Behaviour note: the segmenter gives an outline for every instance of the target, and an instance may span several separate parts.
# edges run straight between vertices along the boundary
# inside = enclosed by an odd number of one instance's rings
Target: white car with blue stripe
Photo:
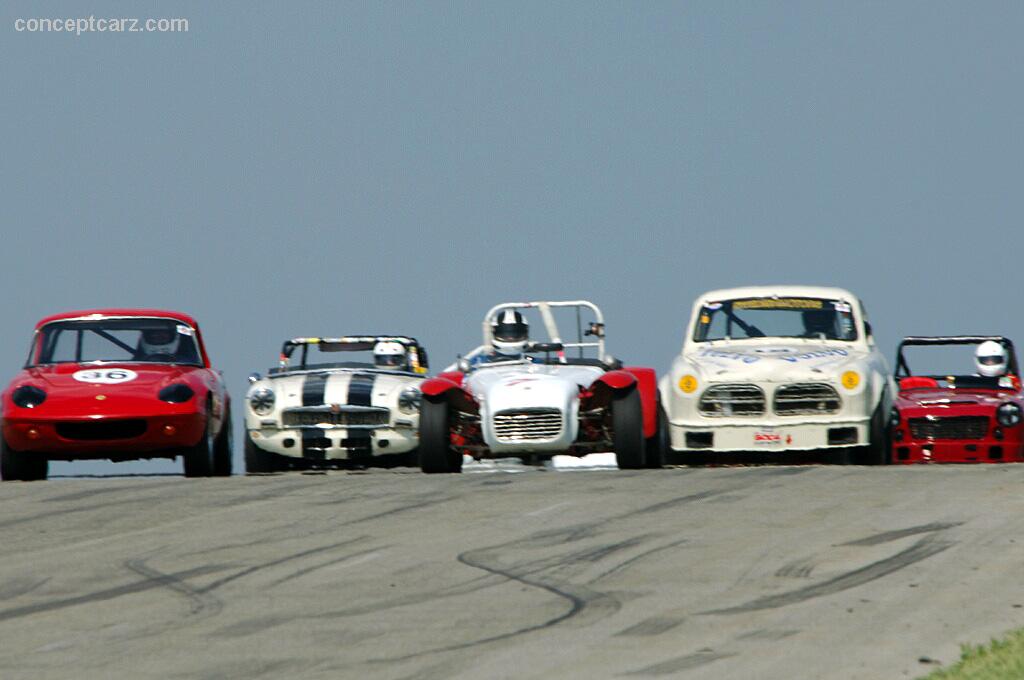
[[[271,369],[265,377],[253,373],[246,399],[245,459],[248,472],[272,472],[285,469],[366,464],[374,465],[415,464],[419,435],[420,385],[428,372],[427,353],[414,338],[403,336],[347,336],[331,338],[301,337],[284,342],[278,367]],[[388,349],[388,364],[374,363],[374,347]]]

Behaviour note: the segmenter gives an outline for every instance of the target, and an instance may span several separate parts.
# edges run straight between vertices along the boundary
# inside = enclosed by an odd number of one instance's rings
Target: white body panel
[[[573,443],[578,435],[579,393],[580,387],[588,387],[606,371],[597,367],[565,365],[548,365],[511,362],[507,365],[495,364],[478,367],[466,376],[465,387],[479,403],[484,442],[493,453],[566,451]],[[513,422],[497,428],[495,416],[509,420],[511,412],[551,413],[552,423],[556,411],[560,420],[560,429],[551,437],[539,437],[536,431],[518,436]]]
[[[281,455],[314,460],[345,460],[360,452],[375,456],[407,453],[418,446],[419,412],[403,413],[398,408],[399,395],[409,387],[419,387],[424,376],[370,369],[330,369],[288,372],[264,377],[251,385],[246,398],[246,427],[254,444],[264,450]],[[284,422],[284,413],[290,410],[307,408],[314,410],[359,412],[388,410],[378,417],[383,421],[370,426],[356,427],[324,423],[293,428]],[[275,394],[274,407],[270,414],[260,415],[253,411],[249,398],[260,388],[270,388]],[[354,380],[359,384],[357,389],[363,400],[369,399],[369,408],[350,405]]]
[[[776,450],[805,450],[860,446],[869,444],[872,418],[879,407],[887,418],[895,388],[886,362],[866,326],[861,302],[847,290],[800,286],[768,286],[712,291],[697,298],[682,351],[658,385],[669,421],[671,446],[674,450],[739,451]],[[705,304],[726,300],[772,296],[824,298],[847,302],[853,310],[858,339],[851,341],[773,337],[693,341],[699,313]],[[764,412],[758,415],[707,415],[698,408],[706,389],[728,385],[754,386],[764,394]],[[778,388],[795,385],[831,386],[839,397],[839,408],[829,413],[777,414],[775,400]],[[843,384],[842,376],[851,370],[858,375],[857,385]],[[684,391],[679,383],[687,375],[696,381],[691,391]],[[830,429],[834,440],[830,445]]]

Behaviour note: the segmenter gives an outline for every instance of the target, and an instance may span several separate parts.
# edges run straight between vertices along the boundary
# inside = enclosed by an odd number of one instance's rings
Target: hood
[[[277,374],[268,377],[250,387],[249,393],[260,387],[268,387],[274,391],[277,409],[336,404],[383,407],[391,408],[397,403],[398,395],[406,388],[419,385],[424,378],[417,376],[401,375],[382,371],[346,369],[344,370],[317,371]]]
[[[464,384],[484,410],[494,413],[504,410],[522,408],[553,408],[564,409],[572,400],[577,398],[581,387],[589,387],[604,371],[598,367],[576,366],[517,365],[508,367],[483,367],[469,374]]]
[[[975,389],[943,389],[920,389],[908,390],[900,392],[897,406],[902,408],[913,407],[933,408],[938,407],[951,407],[971,405],[988,405],[995,407],[1011,399],[1014,395],[1010,392],[1002,392],[995,390]]]
[[[690,363],[699,367],[706,379],[717,381],[736,380],[769,382],[801,380],[820,380],[824,378],[834,376],[848,364],[866,358],[867,352],[862,349],[825,343],[796,340],[792,342],[779,341],[769,344],[733,343],[725,342],[703,343],[696,349],[688,351],[683,357]]]

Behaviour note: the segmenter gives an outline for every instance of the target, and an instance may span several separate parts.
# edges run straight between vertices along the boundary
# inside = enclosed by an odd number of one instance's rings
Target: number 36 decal
[[[72,377],[78,381],[87,383],[110,384],[118,384],[131,381],[138,377],[136,372],[128,369],[88,369],[75,372]]]

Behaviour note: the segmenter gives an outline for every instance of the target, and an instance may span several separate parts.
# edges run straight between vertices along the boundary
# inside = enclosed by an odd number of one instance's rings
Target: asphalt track
[[[928,660],[953,661],[962,641],[980,642],[1024,623],[1024,465],[860,468],[823,466],[557,472],[540,470],[432,477],[408,470],[196,480],[171,477],[82,479],[0,484],[0,678],[564,678],[914,678],[932,669]]]

